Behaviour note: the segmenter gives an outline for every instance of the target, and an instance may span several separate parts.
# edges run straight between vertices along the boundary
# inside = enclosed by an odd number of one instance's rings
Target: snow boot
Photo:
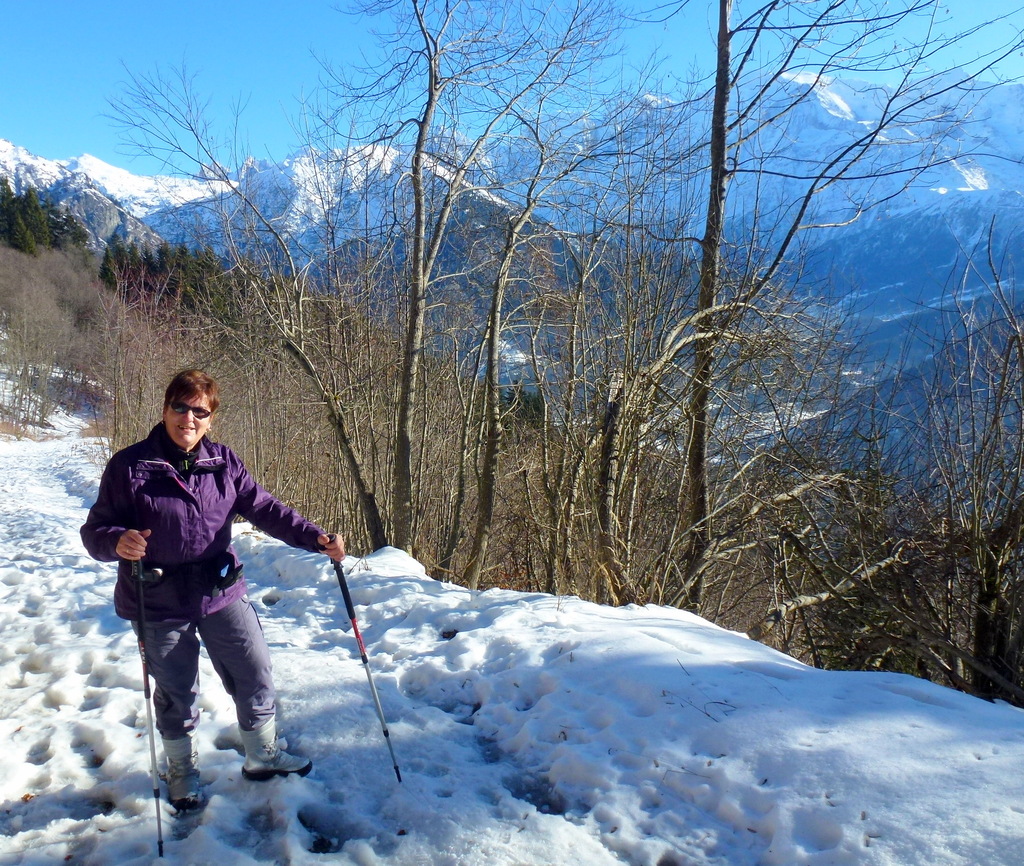
[[[292,755],[282,750],[278,741],[276,721],[272,719],[259,728],[253,731],[240,730],[246,757],[242,770],[244,778],[254,781],[266,781],[275,776],[285,776],[291,774],[306,776],[312,769],[312,762],[308,759]]]
[[[168,791],[168,801],[178,812],[198,808],[201,800],[197,746],[194,734],[189,734],[182,738],[171,740],[163,739],[163,747],[167,762],[166,780]]]

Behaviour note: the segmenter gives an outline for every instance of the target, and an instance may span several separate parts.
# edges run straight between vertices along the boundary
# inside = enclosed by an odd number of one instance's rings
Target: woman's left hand
[[[332,534],[319,536],[317,540],[321,550],[333,560],[339,562],[345,558],[346,552],[343,538],[340,535]]]

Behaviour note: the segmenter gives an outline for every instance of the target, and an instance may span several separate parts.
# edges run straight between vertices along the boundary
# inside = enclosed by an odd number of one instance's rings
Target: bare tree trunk
[[[346,413],[342,405],[323,381],[317,368],[310,360],[300,345],[293,340],[285,338],[286,349],[296,360],[312,382],[316,383],[319,396],[324,400],[340,453],[355,486],[365,525],[373,550],[388,546],[388,538],[376,498],[366,481],[366,474],[351,441]]]
[[[604,579],[598,600],[606,603],[617,604],[628,604],[636,601],[635,589],[629,585],[617,548],[619,536],[618,525],[617,492],[620,481],[620,414],[623,391],[621,379],[615,378],[609,385],[609,392],[605,415],[601,430],[597,498],[599,563],[602,570]]]
[[[484,384],[484,438],[477,487],[477,516],[472,545],[464,575],[465,584],[472,589],[478,589],[486,558],[491,535],[497,487],[497,473],[503,433],[502,428],[500,392],[498,379],[500,370],[500,336],[502,324],[501,307],[504,292],[496,287],[492,294],[486,338],[487,351]]]
[[[727,116],[731,92],[731,38],[730,25],[732,0],[720,0],[717,45],[717,61],[710,143],[709,185],[705,229],[702,240],[699,292],[696,311],[699,333],[694,344],[694,366],[688,412],[689,437],[686,445],[684,514],[689,539],[683,555],[683,568],[687,578],[686,606],[697,611],[701,605],[703,580],[699,569],[711,538],[709,506],[707,452],[709,423],[709,407],[718,338],[708,317],[717,305],[721,252],[723,244],[725,207],[729,176],[727,144]]]
[[[411,551],[414,540],[413,439],[413,418],[420,399],[419,376],[423,346],[428,286],[440,239],[436,229],[432,244],[427,235],[429,207],[426,185],[426,154],[441,91],[439,57],[432,35],[428,31],[421,14],[417,9],[424,45],[423,51],[427,61],[424,107],[416,121],[417,131],[410,176],[413,193],[413,219],[412,254],[409,261],[409,280],[406,311],[406,335],[404,344],[396,429],[394,472],[392,488],[392,506],[395,546]],[[441,231],[444,227],[450,208],[450,198],[446,196],[446,203],[437,219]]]

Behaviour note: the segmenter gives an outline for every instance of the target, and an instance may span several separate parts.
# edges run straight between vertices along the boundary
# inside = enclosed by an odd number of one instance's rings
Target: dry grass
[[[39,435],[35,435],[24,426],[20,425],[4,420],[0,420],[0,436],[18,439],[28,438],[39,439]]]
[[[102,419],[94,419],[81,429],[80,435],[84,438],[104,438],[109,437],[110,433],[109,428],[109,424],[105,423]]]

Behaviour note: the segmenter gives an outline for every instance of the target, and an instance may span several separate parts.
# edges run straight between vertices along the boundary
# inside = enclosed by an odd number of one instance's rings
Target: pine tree
[[[15,249],[30,255],[36,255],[38,251],[34,233],[29,229],[24,220],[21,213],[15,212],[11,227],[9,244]]]
[[[48,213],[51,245],[57,249],[68,250],[75,248],[86,249],[89,241],[89,234],[82,224],[68,211],[51,205]]]
[[[0,180],[0,243],[10,244],[13,226],[13,221],[16,211],[16,197],[7,178],[3,176]]]
[[[50,248],[50,227],[47,214],[34,188],[30,188],[19,198],[17,210],[26,230],[31,234],[35,250]]]
[[[105,285],[112,290],[117,288],[118,275],[123,264],[126,253],[122,238],[116,234],[112,234],[107,240],[99,272],[100,278]]]

